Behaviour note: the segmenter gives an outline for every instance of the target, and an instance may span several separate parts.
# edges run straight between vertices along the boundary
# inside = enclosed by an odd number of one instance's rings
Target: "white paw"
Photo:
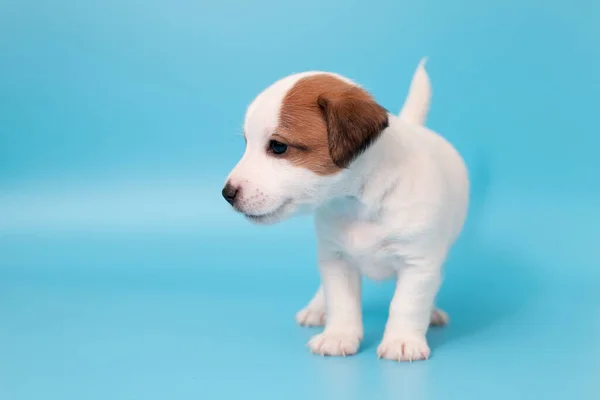
[[[345,331],[334,331],[324,331],[323,333],[316,335],[307,343],[312,353],[317,354],[331,356],[346,356],[353,355],[357,353],[362,339],[362,335],[355,333],[349,333]]]
[[[449,317],[447,313],[440,309],[434,309],[431,315],[430,321],[430,325],[433,326],[443,326],[447,325],[449,321]]]
[[[312,309],[307,307],[303,309],[296,314],[296,322],[301,326],[313,327],[316,326],[324,326],[325,322],[325,311],[321,309]]]
[[[430,355],[430,350],[427,344],[425,337],[418,335],[410,334],[406,335],[398,334],[385,334],[383,340],[377,350],[378,357],[400,362],[401,361],[414,361],[428,359]]]

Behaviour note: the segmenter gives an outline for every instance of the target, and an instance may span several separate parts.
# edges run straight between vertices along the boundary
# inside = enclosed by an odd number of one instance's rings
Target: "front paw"
[[[362,338],[362,334],[351,330],[326,330],[323,333],[316,335],[309,341],[308,346],[313,354],[317,354],[331,356],[347,356],[357,354]]]
[[[325,312],[323,309],[313,308],[308,307],[303,309],[296,314],[296,322],[301,326],[311,327],[320,326],[324,326],[325,322]]]
[[[419,334],[385,334],[383,339],[377,350],[378,357],[400,362],[401,361],[414,361],[428,359],[430,355],[430,350],[425,337]]]

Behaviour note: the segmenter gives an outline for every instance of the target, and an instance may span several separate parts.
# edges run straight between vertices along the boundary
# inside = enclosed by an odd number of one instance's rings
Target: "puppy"
[[[442,266],[450,249],[462,230],[468,207],[469,185],[467,169],[460,155],[445,139],[423,126],[429,109],[430,82],[422,60],[414,74],[406,101],[399,116],[389,113],[364,89],[347,78],[328,72],[308,72],[291,75],[278,81],[259,94],[247,110],[244,126],[246,148],[242,158],[228,177],[221,195],[239,212],[256,224],[272,224],[299,213],[314,212],[318,247],[318,263],[322,284],[308,305],[295,316],[299,324],[309,326],[325,325],[323,332],[313,337],[307,344],[313,353],[332,356],[347,356],[357,353],[363,336],[361,308],[361,275],[377,280],[396,279],[396,285],[383,338],[377,350],[379,357],[399,361],[413,361],[429,358],[430,352],[425,336],[430,324],[445,325],[448,315],[433,307],[441,282]]]

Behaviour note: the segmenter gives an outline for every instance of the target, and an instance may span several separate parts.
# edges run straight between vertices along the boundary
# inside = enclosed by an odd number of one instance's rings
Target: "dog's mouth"
[[[276,209],[268,213],[260,214],[250,214],[244,213],[243,215],[249,220],[256,223],[265,224],[269,224],[277,222],[283,217],[287,207],[291,204],[292,200],[288,199]]]

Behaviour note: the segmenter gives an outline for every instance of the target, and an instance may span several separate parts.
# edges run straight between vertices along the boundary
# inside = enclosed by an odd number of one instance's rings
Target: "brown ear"
[[[388,127],[388,112],[365,92],[359,88],[351,88],[344,92],[328,95],[327,93],[319,95],[317,102],[325,118],[328,134],[329,153],[334,163],[341,168],[346,168],[354,159],[368,148],[379,136],[384,129]]]

